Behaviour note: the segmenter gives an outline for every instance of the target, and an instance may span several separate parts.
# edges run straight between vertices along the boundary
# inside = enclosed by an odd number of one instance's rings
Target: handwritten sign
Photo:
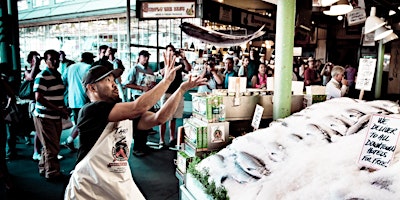
[[[347,14],[348,24],[350,26],[357,25],[365,22],[366,20],[366,14],[365,9],[359,8],[355,8],[357,9],[353,9],[350,13]]]
[[[369,129],[366,135],[363,148],[360,155],[359,160],[359,164],[363,166],[374,169],[380,169],[388,166],[393,158],[399,136],[400,124],[400,119],[381,115],[373,115],[370,120],[369,125]]]
[[[192,2],[144,2],[142,3],[141,14],[141,18],[194,18],[195,16],[195,3],[194,1]]]
[[[356,83],[355,89],[369,91],[371,90],[374,76],[376,64],[376,59],[369,59],[361,58],[359,64]]]
[[[257,104],[255,110],[252,121],[251,125],[256,131],[259,127],[259,125],[263,114],[264,108],[261,106]]]

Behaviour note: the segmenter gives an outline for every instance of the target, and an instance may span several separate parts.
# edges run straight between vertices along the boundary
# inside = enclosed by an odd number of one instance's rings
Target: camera
[[[37,59],[35,60],[39,61],[43,58],[42,57],[38,55],[34,57]]]

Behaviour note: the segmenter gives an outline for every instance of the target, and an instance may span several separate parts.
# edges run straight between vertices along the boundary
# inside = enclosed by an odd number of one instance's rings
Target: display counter
[[[258,104],[264,108],[264,113],[263,111],[262,119],[271,119],[273,115],[273,95],[254,95],[250,96],[242,96],[238,97],[230,96],[223,96],[223,104],[225,105],[226,111],[225,109],[226,115],[225,119],[229,121],[242,120],[252,120],[256,105]],[[303,101],[304,95],[292,95],[291,108],[291,113],[297,112],[303,109]],[[239,105],[234,105],[235,98],[238,98]]]

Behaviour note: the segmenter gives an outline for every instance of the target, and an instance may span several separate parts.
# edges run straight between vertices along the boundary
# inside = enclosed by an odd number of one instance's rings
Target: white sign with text
[[[372,59],[360,58],[360,59],[357,76],[356,84],[355,88],[359,90],[371,91],[373,81],[374,77],[375,70],[376,64],[376,59]]]
[[[255,129],[253,130],[257,130],[259,127],[260,123],[263,113],[264,109],[261,105],[257,104],[255,110],[252,121],[251,126]]]
[[[141,17],[144,18],[194,18],[195,16],[195,3],[194,1],[192,2],[143,2],[141,12]]]
[[[379,169],[383,168],[388,167],[393,158],[396,147],[399,137],[400,123],[400,119],[381,115],[373,115],[370,120],[367,133],[359,159],[359,164],[366,167],[374,169]]]

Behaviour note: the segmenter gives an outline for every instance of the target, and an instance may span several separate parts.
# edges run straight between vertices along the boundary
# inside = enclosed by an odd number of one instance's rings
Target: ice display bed
[[[312,105],[299,112],[285,118],[273,121],[269,127],[252,132],[234,139],[230,145],[216,153],[202,160],[196,167],[197,171],[208,170],[210,177],[209,181],[214,181],[217,186],[225,186],[230,199],[308,199],[400,199],[400,166],[398,148],[393,152],[394,156],[392,161],[385,168],[373,171],[360,165],[358,161],[368,132],[370,117],[375,114],[396,118],[400,118],[398,103],[383,100],[369,101],[358,100],[347,98],[338,98]],[[382,151],[389,150],[383,148]]]

